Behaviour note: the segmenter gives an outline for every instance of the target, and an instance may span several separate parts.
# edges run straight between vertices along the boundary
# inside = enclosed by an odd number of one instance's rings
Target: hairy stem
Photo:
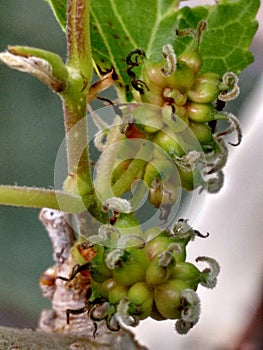
[[[80,179],[85,185],[85,190],[82,189],[80,194],[86,207],[98,220],[100,216],[100,204],[95,193],[90,171],[89,150],[88,129],[86,117],[86,103],[91,82],[92,72],[92,60],[90,38],[89,0],[69,0],[67,8],[67,55],[68,53],[67,67],[69,74],[68,87],[61,95],[63,103],[64,117],[64,122],[66,137],[68,172],[71,178]],[[77,187],[73,185],[73,194]]]
[[[74,213],[78,213],[83,211],[84,206],[82,201],[80,197],[73,195],[60,191],[50,190],[42,188],[38,188],[13,186],[0,185],[0,205],[8,205],[39,208],[46,207],[54,209],[61,210],[65,212]]]

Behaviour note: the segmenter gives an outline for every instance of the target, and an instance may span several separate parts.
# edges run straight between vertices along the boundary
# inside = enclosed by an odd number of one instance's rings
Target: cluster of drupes
[[[190,30],[184,30],[180,35],[190,35],[194,37],[188,48],[177,58],[172,45],[164,45],[163,50],[163,61],[155,63],[148,60],[144,51],[140,49],[133,50],[127,58],[128,71],[131,81],[135,103],[131,103],[123,109],[122,123],[120,129],[127,139],[142,139],[150,141],[152,145],[152,150],[149,146],[148,153],[152,155],[147,160],[147,164],[142,171],[136,174],[136,178],[143,178],[149,189],[149,199],[153,206],[158,207],[171,205],[176,201],[178,188],[189,191],[199,188],[204,188],[211,193],[218,192],[223,184],[223,169],[227,158],[227,148],[225,144],[225,136],[236,130],[238,138],[236,145],[241,141],[241,134],[238,122],[234,115],[223,111],[226,102],[236,97],[239,92],[237,76],[231,72],[226,73],[222,76],[213,72],[202,72],[202,58],[199,51],[199,45],[202,33],[206,28],[206,23],[201,20],[196,31]],[[129,160],[128,151],[126,159],[117,165],[112,178],[113,189],[119,178],[128,168],[132,168],[132,156]],[[228,122],[223,124],[226,129],[218,131],[217,120],[224,120]],[[120,150],[125,153],[124,147]]]
[[[170,230],[162,231],[157,228],[152,228],[141,234],[125,234],[125,230],[119,230],[110,224],[101,226],[98,236],[90,237],[90,240],[98,240],[96,244],[87,241],[74,245],[73,252],[74,260],[78,262],[73,269],[69,280],[74,280],[78,283],[77,279],[88,278],[91,287],[86,306],[79,311],[87,311],[94,322],[105,320],[109,329],[113,331],[119,330],[122,323],[131,326],[136,326],[140,321],[150,317],[156,320],[176,319],[176,329],[179,333],[184,334],[195,325],[199,318],[200,310],[200,302],[196,292],[199,284],[209,288],[214,288],[220,268],[214,259],[207,257],[199,257],[195,260],[207,262],[210,267],[201,271],[193,264],[186,261],[186,245],[197,236],[204,237],[197,231],[192,229],[186,220],[180,219]],[[71,313],[76,314],[79,310],[67,310],[69,320]]]
[[[98,234],[89,238],[90,242],[74,246],[76,264],[69,279],[73,280],[84,273],[90,272],[91,293],[87,299],[87,304],[81,311],[86,310],[94,321],[106,320],[109,329],[118,330],[121,322],[127,325],[136,325],[138,321],[150,317],[158,320],[177,319],[176,328],[179,333],[185,333],[199,320],[200,304],[196,291],[199,284],[211,288],[215,286],[219,267],[214,259],[200,256],[196,261],[206,261],[210,267],[201,271],[193,264],[186,261],[186,246],[199,232],[191,228],[185,219],[171,225],[167,221],[170,209],[177,200],[178,187],[190,191],[198,187],[205,188],[210,192],[216,192],[221,188],[223,181],[222,169],[226,163],[227,153],[224,137],[236,129],[238,136],[237,145],[241,139],[241,135],[237,120],[233,115],[222,111],[225,101],[232,99],[238,94],[237,78],[234,73],[226,73],[222,77],[213,72],[202,72],[202,58],[199,52],[199,44],[202,33],[207,25],[202,20],[196,31],[186,30],[180,35],[190,35],[194,36],[192,44],[177,58],[172,46],[167,44],[163,48],[163,61],[155,63],[149,61],[142,50],[134,50],[127,58],[128,70],[135,100],[131,103],[118,106],[121,123],[119,127],[123,138],[119,146],[122,161],[117,162],[111,176],[112,191],[115,196],[105,200],[103,208],[118,215],[100,227]],[[130,205],[129,201],[120,197],[123,193],[131,191],[132,181],[142,179],[148,188],[150,201],[154,207],[161,208],[161,219],[168,224],[162,229],[155,227],[142,232],[140,224],[132,214],[137,210]],[[227,120],[227,130],[217,131],[217,120]],[[84,249],[92,250],[93,258],[88,261],[83,258]],[[68,316],[77,311],[68,309]]]

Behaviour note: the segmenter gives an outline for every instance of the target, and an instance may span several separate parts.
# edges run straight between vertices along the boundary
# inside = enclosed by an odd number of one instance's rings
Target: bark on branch
[[[123,349],[136,350],[141,350],[146,349],[139,345],[134,339],[133,335],[127,331],[121,331],[111,338],[109,343],[101,342],[99,338],[95,340],[62,334],[55,334],[38,331],[34,331],[29,329],[24,329],[26,330],[4,327],[0,327],[0,350],[52,350],[105,350],[111,349],[119,350]]]

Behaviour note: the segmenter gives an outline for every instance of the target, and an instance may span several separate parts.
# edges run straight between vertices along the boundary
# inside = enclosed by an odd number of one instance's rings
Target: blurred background
[[[159,349],[163,343],[162,336],[165,336],[166,350],[175,349],[224,349],[230,349],[230,344],[237,340],[251,317],[256,304],[255,300],[262,292],[263,255],[261,251],[263,244],[262,232],[263,222],[262,214],[263,202],[262,168],[263,152],[262,136],[263,128],[262,119],[263,109],[262,105],[263,37],[261,27],[252,45],[251,49],[255,56],[255,62],[240,75],[241,93],[238,99],[228,105],[227,109],[240,117],[244,135],[244,142],[239,148],[231,150],[229,163],[226,169],[226,185],[220,194],[209,197],[200,217],[195,224],[196,228],[212,234],[209,239],[191,243],[190,259],[202,255],[210,255],[218,259],[223,268],[218,287],[213,291],[201,291],[202,311],[200,322],[187,337],[177,336],[174,331],[173,322],[159,323],[145,320],[136,330],[139,339],[152,350]],[[54,186],[53,170],[58,149],[64,137],[62,113],[60,99],[39,81],[25,74],[11,70],[0,64],[0,183],[44,187]],[[49,302],[42,297],[38,284],[39,277],[47,267],[53,264],[51,246],[45,230],[38,220],[39,210],[0,206],[0,325],[16,327],[36,327],[40,311],[44,308],[49,308]],[[65,38],[45,1],[25,0],[0,0],[0,51],[4,51],[8,45],[29,45],[56,52],[65,59],[66,51]],[[262,25],[263,13],[259,17]]]

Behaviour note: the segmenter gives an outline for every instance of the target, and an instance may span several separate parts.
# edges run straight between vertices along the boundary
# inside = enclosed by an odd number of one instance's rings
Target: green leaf
[[[96,63],[102,70],[108,70],[113,68],[118,76],[121,85],[129,84],[130,80],[126,72],[127,67],[125,60],[130,51],[137,48],[143,49],[150,60],[157,61],[162,60],[162,46],[168,43],[173,44],[178,55],[182,52],[191,41],[191,37],[184,37],[176,38],[175,29],[196,28],[198,23],[202,19],[206,19],[208,23],[208,30],[204,33],[200,48],[201,54],[204,60],[202,71],[210,71],[222,74],[229,70],[238,74],[253,61],[253,57],[249,50],[252,40],[257,29],[257,23],[255,18],[260,2],[259,0],[221,0],[218,4],[192,8],[186,6],[178,10],[178,0],[143,0],[124,1],[116,0],[105,0],[101,1],[91,0],[91,35],[93,55]],[[66,0],[48,0],[54,10],[59,21],[65,30],[66,6]]]
[[[200,49],[203,60],[203,67],[202,71],[211,71],[223,74],[229,70],[238,74],[247,66],[253,62],[253,56],[249,50],[253,38],[257,30],[258,24],[255,18],[260,4],[260,0],[235,0],[221,0],[218,5],[211,7],[207,19],[208,25],[208,29],[204,34]]]
[[[142,0],[125,1],[109,0],[99,1],[91,0],[92,27],[91,31],[93,55],[96,63],[103,69],[114,68],[122,84],[129,84],[129,78],[126,73],[126,66],[125,59],[131,50],[138,48],[143,49],[150,60],[157,61],[162,60],[162,45],[169,43],[174,44],[176,53],[180,54],[186,47],[192,39],[188,37],[176,38],[175,29],[190,28],[196,29],[198,22],[202,19],[206,19],[208,23],[208,29],[204,34],[200,49],[204,61],[202,72],[210,71],[222,74],[229,70],[238,73],[253,61],[253,55],[248,51],[257,28],[255,18],[259,5],[259,0],[222,0],[216,5],[191,8],[184,7],[178,11],[177,6],[178,1],[162,1]]]
[[[67,15],[66,17],[67,9],[67,0],[45,0],[50,6],[53,12],[63,31],[67,30],[66,29]]]
[[[126,72],[127,68],[125,60],[130,51],[137,48],[141,48],[145,51],[148,58],[152,60],[160,60],[162,53],[162,47],[165,42],[174,43],[176,36],[175,29],[177,14],[177,9],[178,1],[167,0],[165,1],[139,0],[127,1],[107,0],[101,1],[91,0],[91,28],[92,48],[95,61],[102,69],[107,69],[114,68],[122,84],[128,84],[130,80]]]

